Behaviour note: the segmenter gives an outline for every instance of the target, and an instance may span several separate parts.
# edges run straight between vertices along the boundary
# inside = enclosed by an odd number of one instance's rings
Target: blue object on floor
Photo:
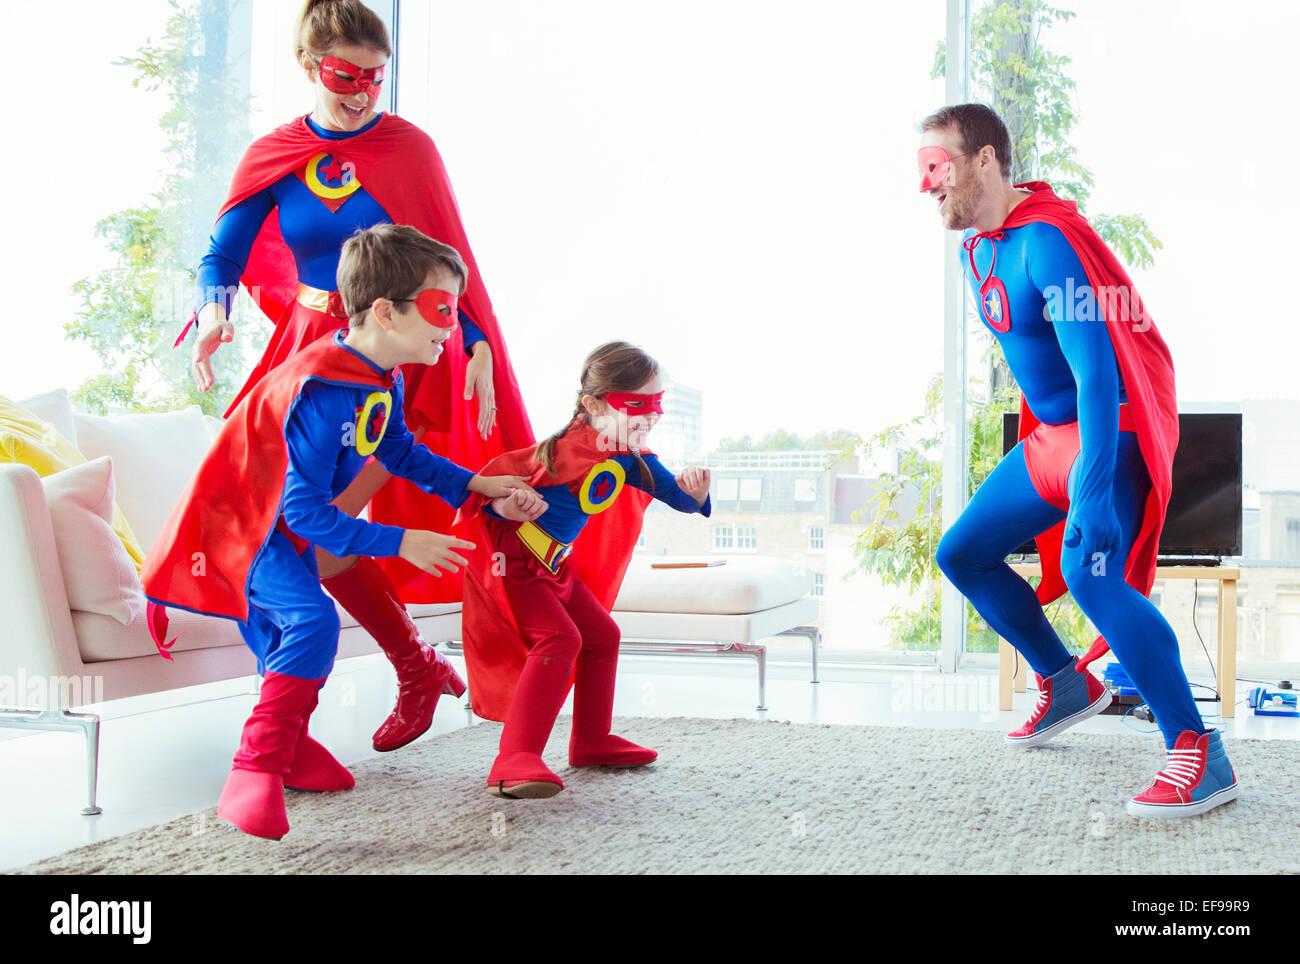
[[[1103,675],[1103,681],[1118,695],[1140,695],[1138,690],[1133,685],[1127,673],[1118,661],[1111,661],[1107,666]]]
[[[1265,687],[1255,687],[1250,692],[1248,699],[1248,704],[1258,716],[1300,717],[1300,708],[1298,704],[1296,692],[1269,692]]]

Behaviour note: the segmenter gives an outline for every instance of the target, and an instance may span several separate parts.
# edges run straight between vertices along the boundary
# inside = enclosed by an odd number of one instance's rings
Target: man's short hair
[[[408,298],[420,289],[430,271],[440,269],[454,275],[458,281],[458,294],[463,294],[467,280],[467,268],[460,254],[452,247],[434,240],[412,226],[385,223],[354,233],[343,245],[337,271],[338,290],[352,325],[358,325],[363,321],[365,312],[377,298]]]
[[[921,132],[936,129],[957,128],[963,143],[962,152],[976,152],[986,145],[992,146],[1004,177],[1010,177],[1012,156],[1010,136],[1006,125],[995,111],[986,105],[977,102],[943,107],[922,120],[920,127]]]

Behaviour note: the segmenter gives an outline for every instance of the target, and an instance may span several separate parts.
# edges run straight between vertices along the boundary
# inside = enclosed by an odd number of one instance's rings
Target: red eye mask
[[[918,149],[918,170],[921,177],[920,192],[926,193],[940,186],[947,177],[952,167],[952,160],[978,152],[973,151],[951,157],[943,147],[929,146]]]
[[[414,298],[395,298],[390,300],[397,302],[413,302],[421,316],[430,324],[440,328],[454,328],[457,324],[457,295],[440,289],[426,289]]]
[[[320,60],[319,74],[322,84],[329,90],[337,94],[346,95],[363,92],[373,99],[378,99],[384,78],[384,66],[370,69],[363,69],[341,58],[326,56]]]
[[[661,400],[663,393],[645,394],[618,392],[611,392],[602,396],[613,408],[625,411],[628,415],[653,414],[662,414]]]

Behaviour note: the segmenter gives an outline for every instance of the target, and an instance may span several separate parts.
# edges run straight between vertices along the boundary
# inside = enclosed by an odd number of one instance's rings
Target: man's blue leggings
[[[1044,500],[1032,486],[1021,445],[1015,446],[976,491],[962,515],[942,539],[935,556],[942,571],[1000,636],[1012,644],[1040,676],[1053,676],[1069,663],[1072,658],[1051,626],[1030,585],[1006,564],[1005,557],[1031,538],[1061,522],[1067,513]],[[1062,572],[1073,599],[1102,634],[1154,715],[1167,745],[1172,747],[1181,731],[1205,732],[1202,721],[1181,663],[1176,636],[1156,606],[1124,581],[1124,563],[1140,525],[1150,484],[1134,433],[1121,431],[1117,451],[1114,502],[1122,530],[1121,548],[1100,569],[1078,549],[1062,548]]]

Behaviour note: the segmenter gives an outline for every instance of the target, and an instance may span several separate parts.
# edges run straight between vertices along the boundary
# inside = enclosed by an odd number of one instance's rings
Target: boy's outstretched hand
[[[709,468],[698,468],[692,467],[684,470],[675,480],[680,488],[695,499],[702,507],[709,493],[711,481],[711,476]]]
[[[543,498],[534,491],[521,489],[516,489],[508,496],[494,499],[491,504],[493,511],[503,518],[515,521],[533,521],[546,511],[548,505]]]
[[[424,571],[440,577],[439,568],[452,572],[458,572],[458,565],[467,565],[467,560],[452,550],[457,549],[472,550],[476,547],[474,543],[447,535],[427,530],[408,529],[404,533],[399,550],[399,557]]]
[[[469,491],[481,494],[490,499],[506,497],[516,490],[521,490],[537,495],[524,477],[512,475],[492,476],[484,476],[475,474],[467,485]]]

